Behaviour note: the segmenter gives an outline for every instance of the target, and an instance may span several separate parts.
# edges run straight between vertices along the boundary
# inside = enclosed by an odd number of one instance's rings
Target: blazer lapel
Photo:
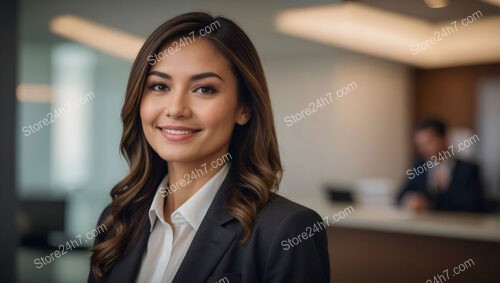
[[[135,282],[142,259],[145,248],[146,248],[149,235],[149,220],[143,229],[139,240],[129,253],[123,257],[123,259],[116,263],[111,272],[109,276],[109,282],[128,282],[132,283]]]
[[[229,171],[224,181],[216,195],[203,220],[173,281],[174,283],[179,282],[204,282],[209,276],[217,265],[231,243],[237,240],[237,236],[236,232],[226,229],[222,225],[235,218],[223,208],[225,203],[231,192],[231,183],[230,179],[231,171]]]

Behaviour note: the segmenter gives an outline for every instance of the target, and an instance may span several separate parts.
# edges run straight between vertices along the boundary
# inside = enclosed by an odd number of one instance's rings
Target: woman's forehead
[[[157,53],[153,54],[155,59],[155,63],[150,70],[163,72],[172,75],[190,75],[196,73],[214,72],[222,76],[226,76],[233,75],[228,61],[209,40],[201,39],[183,46],[179,46],[179,39],[177,39],[163,44]]]

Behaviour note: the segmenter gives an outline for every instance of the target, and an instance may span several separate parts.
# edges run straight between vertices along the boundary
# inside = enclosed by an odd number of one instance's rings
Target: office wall
[[[365,178],[388,178],[394,181],[396,187],[402,181],[410,161],[409,150],[411,146],[409,122],[411,117],[409,100],[412,87],[412,71],[406,66],[344,51],[336,51],[332,50],[330,54],[306,55],[301,57],[263,58],[263,62],[270,89],[281,152],[285,171],[281,189],[284,194],[319,195],[324,184],[329,183],[350,186],[354,185],[357,180]],[[285,117],[305,109],[312,102],[330,92],[334,95],[335,91],[353,82],[357,84],[357,88],[347,94],[343,94],[331,103],[290,126],[284,121]]]
[[[495,78],[490,78],[480,81],[478,89],[478,100],[476,112],[477,126],[477,133],[480,138],[480,144],[478,146],[478,160],[481,166],[483,179],[485,187],[485,194],[491,198],[500,199],[500,130],[500,94],[498,90],[500,89],[500,74]]]
[[[417,70],[415,76],[415,91],[413,99],[415,103],[415,112],[414,121],[418,121],[427,116],[439,116],[447,121],[451,127],[465,127],[473,130],[477,130],[478,91],[480,80],[486,78],[496,76],[500,76],[500,64],[487,64],[489,65],[471,66],[467,66],[426,70]]]

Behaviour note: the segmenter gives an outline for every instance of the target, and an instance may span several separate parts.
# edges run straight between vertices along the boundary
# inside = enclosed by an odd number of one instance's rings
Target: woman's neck
[[[183,204],[224,167],[225,164],[215,168],[211,165],[213,161],[217,160],[222,155],[217,155],[215,157],[193,163],[188,163],[168,162],[168,178],[167,195],[164,204],[164,218],[169,220],[171,214],[179,207]]]

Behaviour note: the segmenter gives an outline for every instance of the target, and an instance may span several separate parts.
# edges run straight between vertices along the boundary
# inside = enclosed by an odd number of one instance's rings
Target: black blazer
[[[407,192],[416,191],[423,193],[427,197],[431,204],[433,209],[438,210],[451,211],[474,212],[481,212],[483,200],[482,183],[480,177],[478,165],[457,159],[451,174],[451,180],[448,189],[443,193],[436,195],[431,194],[427,182],[427,170],[417,176],[416,173],[414,177],[408,181],[398,197],[398,203],[401,204],[402,199]],[[416,161],[414,168],[424,165],[424,161]]]
[[[312,282],[326,283],[330,282],[330,268],[325,225],[319,226],[323,219],[314,211],[275,194],[271,196],[268,202],[258,213],[253,226],[253,232],[249,241],[243,244],[237,243],[243,234],[243,229],[238,220],[222,208],[231,191],[230,179],[228,174],[216,195],[201,224],[173,281],[177,283],[226,282],[234,283],[241,282],[249,283],[258,282],[295,282],[299,283]],[[107,274],[104,278],[97,280],[90,271],[88,282],[96,283],[111,282],[135,282],[138,273],[149,236],[149,221],[144,227],[137,227],[143,230],[140,239],[127,255],[122,257]],[[99,222],[109,212],[105,209],[101,215]],[[315,224],[317,229],[312,229]]]

